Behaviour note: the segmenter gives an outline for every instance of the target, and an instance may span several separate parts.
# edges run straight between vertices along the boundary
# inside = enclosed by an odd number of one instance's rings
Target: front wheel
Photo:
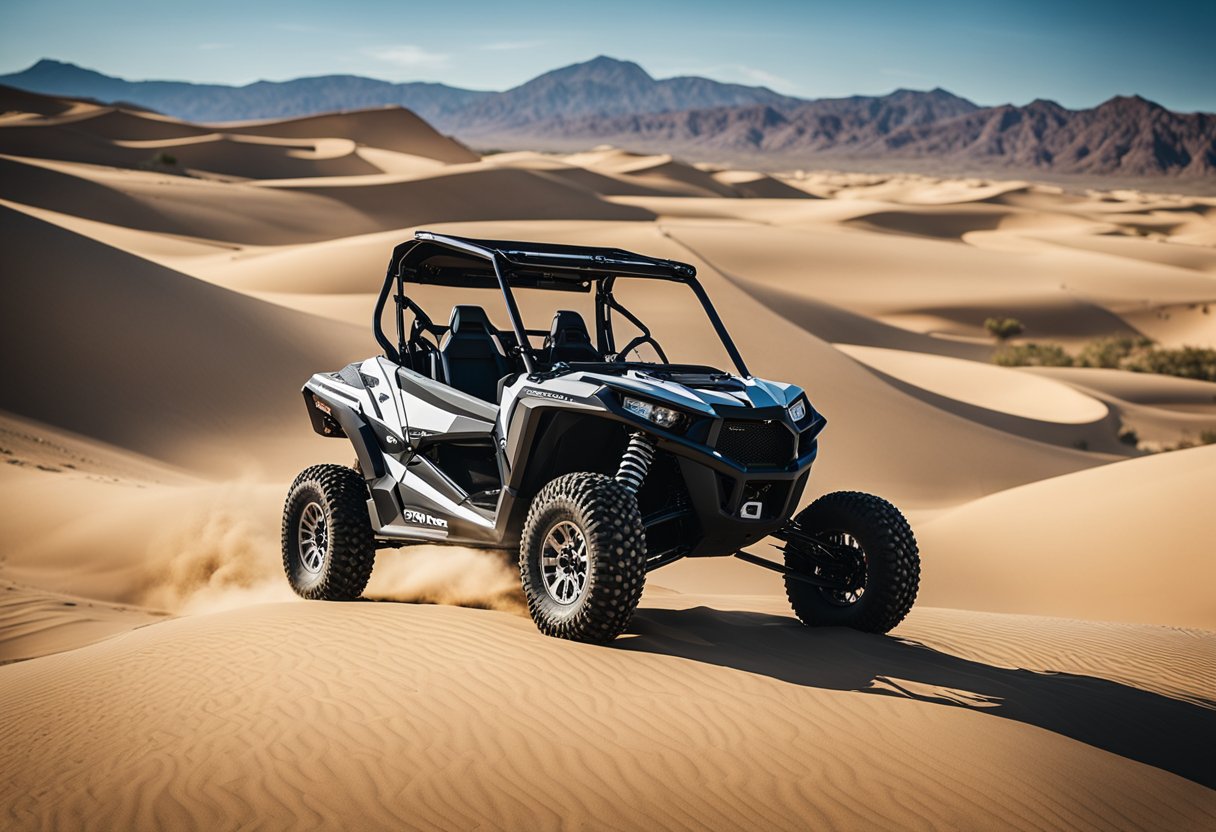
[[[785,580],[787,595],[797,617],[807,626],[845,626],[872,633],[886,633],[900,623],[913,606],[919,586],[920,560],[916,541],[908,522],[894,505],[876,496],[858,492],[834,492],[821,497],[797,515],[786,538],[785,565],[792,571],[832,585],[823,587],[788,575]]]
[[[531,504],[521,537],[519,564],[523,589],[531,615],[539,630],[546,635],[583,642],[606,643],[621,634],[630,623],[644,588],[646,551],[643,527],[634,494],[608,476],[591,473],[575,473],[558,477],[542,488]]]
[[[292,484],[285,504],[282,528],[282,548],[284,569],[292,589],[306,599],[342,601],[358,599],[371,576],[375,557],[374,539],[367,508],[367,488],[362,476],[351,468],[328,464],[310,467],[301,473]]]

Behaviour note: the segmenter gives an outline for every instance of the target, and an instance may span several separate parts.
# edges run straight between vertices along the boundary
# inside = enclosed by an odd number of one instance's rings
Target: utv
[[[356,600],[367,585],[377,549],[429,543],[517,550],[522,585],[532,617],[543,634],[581,641],[606,643],[627,629],[649,572],[684,557],[731,556],[782,573],[793,612],[807,626],[840,625],[882,634],[897,625],[913,606],[919,579],[919,552],[909,524],[894,506],[875,496],[854,492],[829,493],[795,515],[826,422],[797,386],[752,377],[690,265],[615,249],[470,239],[422,232],[395,248],[373,313],[373,332],[385,354],[310,378],[302,391],[314,431],[353,443],[358,468],[319,464],[299,474],[286,499],[282,529],[283,566],[294,591],[307,599]],[[733,374],[708,366],[672,363],[640,317],[623,305],[614,289],[639,280],[674,282],[691,290],[734,366]],[[406,292],[407,285],[493,290],[504,300],[509,329],[498,329],[479,305],[455,305],[447,325],[436,324]],[[593,296],[594,339],[580,313],[559,309],[546,330],[525,328],[515,290],[545,290]],[[782,542],[783,564],[742,549],[769,536]],[[381,320],[391,298],[397,340],[387,338]],[[644,344],[657,361],[628,360]],[[619,318],[634,336],[622,346]]]

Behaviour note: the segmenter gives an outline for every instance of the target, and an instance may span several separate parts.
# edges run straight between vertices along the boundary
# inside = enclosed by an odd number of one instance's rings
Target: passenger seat
[[[511,371],[507,359],[500,353],[494,334],[495,330],[482,307],[471,305],[453,306],[447,339],[439,351],[446,383],[454,388],[491,403],[495,402],[499,380]]]
[[[602,362],[603,358],[593,345],[583,318],[576,311],[562,310],[556,313],[552,322],[548,339],[550,366],[560,362],[572,363],[577,362]]]

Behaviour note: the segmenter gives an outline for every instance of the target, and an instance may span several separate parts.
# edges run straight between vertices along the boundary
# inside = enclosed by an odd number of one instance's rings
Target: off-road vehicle
[[[875,495],[841,491],[823,496],[795,515],[826,423],[798,386],[752,377],[690,265],[615,249],[469,239],[421,231],[395,248],[373,314],[373,332],[384,354],[312,377],[301,390],[314,430],[324,437],[346,437],[354,446],[358,466],[316,465],[298,475],[286,500],[282,528],[283,565],[294,591],[308,599],[358,599],[372,574],[376,549],[426,543],[517,550],[522,585],[532,617],[543,634],[582,641],[607,642],[626,630],[642,593],[647,573],[682,558],[730,556],[782,573],[793,612],[807,626],[840,625],[884,633],[900,622],[914,603],[919,581],[919,554],[911,529],[898,509]],[[692,292],[679,312],[703,311],[735,370],[671,362],[645,322],[619,299],[623,285],[649,281],[642,300],[680,283]],[[509,328],[499,329],[480,305],[455,305],[446,325],[436,324],[407,292],[416,286],[461,288],[461,298],[489,289],[503,301]],[[556,291],[593,308],[594,338],[580,313],[558,308],[546,329],[526,328],[516,295],[534,290]],[[767,537],[777,538],[783,564],[743,550]],[[390,341],[381,322],[390,300],[397,338]],[[639,360],[644,346],[657,360]]]

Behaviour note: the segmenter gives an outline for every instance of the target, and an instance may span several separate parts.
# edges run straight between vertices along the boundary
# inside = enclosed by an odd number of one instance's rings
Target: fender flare
[[[321,435],[336,437],[340,434],[326,433],[319,427],[323,422],[323,414],[317,407],[317,401],[329,407],[328,416],[333,419],[353,446],[365,479],[369,482],[385,475],[386,470],[376,437],[372,429],[355,408],[324,390],[318,390],[307,385],[301,390],[315,431]]]

